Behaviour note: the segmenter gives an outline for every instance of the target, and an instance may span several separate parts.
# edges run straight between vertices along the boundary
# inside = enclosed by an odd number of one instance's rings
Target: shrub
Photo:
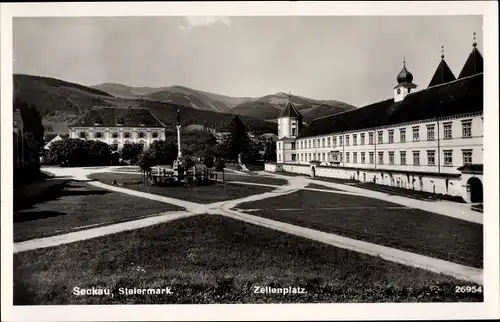
[[[126,143],[120,151],[120,156],[123,160],[128,161],[133,164],[137,163],[141,155],[141,154],[144,150],[143,146],[138,143]]]
[[[47,161],[52,164],[71,166],[90,166],[109,165],[111,161],[111,151],[109,145],[103,142],[87,140],[89,141],[78,139],[65,139],[59,141],[53,142],[47,154]]]
[[[225,162],[223,159],[217,159],[217,161],[215,163],[215,170],[218,171],[224,171],[222,170],[226,167]]]

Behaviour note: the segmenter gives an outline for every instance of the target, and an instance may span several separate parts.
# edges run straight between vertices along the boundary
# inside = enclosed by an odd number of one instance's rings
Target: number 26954
[[[455,293],[482,293],[483,291],[482,286],[455,286]]]

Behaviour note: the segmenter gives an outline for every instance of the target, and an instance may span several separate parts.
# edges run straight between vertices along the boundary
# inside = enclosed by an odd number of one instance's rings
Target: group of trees
[[[52,143],[50,149],[47,154],[47,162],[51,164],[70,166],[94,166],[111,165],[115,161],[116,162],[117,156],[114,161],[113,156],[109,145],[103,142],[98,141],[75,139],[67,139],[58,141]]]
[[[89,140],[69,139],[53,142],[47,156],[48,163],[57,164],[64,164],[70,166],[87,166],[108,165],[118,162],[118,158],[130,164],[139,164],[144,170],[156,165],[171,165],[177,157],[178,150],[176,132],[167,134],[166,140],[158,140],[150,144],[146,150],[139,143],[127,143],[119,151],[115,151],[108,145],[102,142]],[[245,164],[254,164],[264,161],[273,161],[276,157],[275,143],[271,141],[265,142],[264,146],[258,144],[251,140],[243,123],[236,115],[230,126],[230,135],[219,143],[212,134],[204,131],[191,131],[182,133],[182,153],[186,163],[201,161],[209,167],[223,167],[223,162],[241,162]],[[261,150],[265,150],[262,156]]]
[[[21,130],[14,134],[13,150],[14,160],[14,183],[16,184],[32,180],[38,177],[40,173],[40,169],[39,154],[40,148],[43,144],[44,132],[44,128],[42,124],[41,118],[36,108],[16,98],[13,103],[13,112],[19,111],[21,118],[19,126]]]

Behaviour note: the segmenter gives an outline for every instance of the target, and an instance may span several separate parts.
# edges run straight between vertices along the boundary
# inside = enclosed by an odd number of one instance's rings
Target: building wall
[[[314,167],[315,176],[331,178],[351,179],[363,182],[374,182],[378,184],[403,188],[413,190],[463,197],[466,202],[468,194],[466,184],[467,181],[460,177],[452,174],[448,177],[441,175],[432,175],[430,174],[416,175],[400,172],[384,172],[383,170],[361,169],[353,169],[324,166],[319,166],[296,164],[282,164],[281,167],[274,168],[266,165],[266,171],[275,172],[283,171],[307,175],[312,175],[312,168]]]
[[[472,163],[483,163],[483,114],[457,116],[435,120],[429,120],[378,128],[340,133],[333,133],[328,135],[298,139],[296,143],[297,164],[308,164],[313,160],[320,161],[322,165],[335,164],[340,166],[353,167],[364,169],[383,170],[383,169],[437,173],[460,174],[456,169],[464,164],[463,152],[472,152]],[[462,137],[462,122],[471,122],[471,137]],[[452,154],[452,164],[445,164],[445,153],[449,150]],[[451,125],[452,139],[445,138],[445,126]],[[428,162],[428,152],[434,152],[434,165]],[[428,138],[428,127],[434,127],[434,138]],[[414,164],[413,153],[419,152],[419,164]],[[419,137],[415,141],[413,137],[413,128],[418,129]],[[406,152],[406,164],[402,163],[401,151]],[[406,140],[402,143],[400,133],[404,128]],[[389,144],[389,131],[393,131],[393,142]],[[369,141],[369,133],[373,133],[373,145]],[[390,162],[389,157],[391,151],[394,157],[394,163]],[[280,162],[290,162],[291,158],[286,157]],[[379,142],[378,133],[382,132],[382,143]],[[381,164],[379,157],[380,151],[384,157]],[[370,163],[370,152],[373,153],[373,163]],[[360,140],[363,133],[365,137],[364,144]],[[335,162],[335,152],[339,158]],[[362,152],[366,159],[362,162]],[[287,152],[290,156],[293,151]]]
[[[114,144],[118,144],[118,149],[122,148],[127,141],[131,143],[144,143],[146,149],[152,142],[159,140],[165,140],[165,130],[162,128],[152,128],[142,127],[138,128],[124,127],[104,127],[100,128],[96,127],[74,127],[70,129],[70,138],[81,138],[79,133],[84,132],[88,133],[86,139],[91,140],[98,140],[106,143],[110,145]],[[97,139],[96,135],[97,132],[102,133],[102,137]],[[130,132],[130,138],[125,138],[125,132]],[[139,137],[140,132],[144,132],[144,138]],[[153,138],[153,132],[158,134],[158,138]],[[117,133],[118,137],[113,139],[113,133]]]

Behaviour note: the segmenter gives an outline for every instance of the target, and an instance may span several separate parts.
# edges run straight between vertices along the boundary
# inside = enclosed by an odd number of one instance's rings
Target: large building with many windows
[[[363,182],[368,182],[462,197],[468,202],[482,202],[483,160],[483,59],[474,42],[472,51],[456,79],[443,56],[428,86],[419,90],[404,62],[391,98],[356,109],[315,119],[305,128],[301,129],[302,122],[300,113],[291,101],[280,115],[278,122],[277,165],[266,165],[267,171],[286,171],[320,176],[352,179]]]
[[[69,134],[70,138],[76,138],[92,140],[98,140],[107,143],[114,149],[121,149],[125,143],[139,143],[146,149],[149,145],[156,140],[165,140],[165,132],[166,126],[159,120],[148,110],[144,108],[127,108],[105,107],[96,107],[88,111],[73,123],[69,125]]]

